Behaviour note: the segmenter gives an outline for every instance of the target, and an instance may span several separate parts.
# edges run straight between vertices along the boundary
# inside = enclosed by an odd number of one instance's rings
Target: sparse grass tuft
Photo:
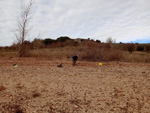
[[[0,91],[7,90],[5,89],[7,88],[2,85],[0,85]]]
[[[37,97],[41,96],[41,94],[37,92],[33,92],[32,96],[33,98],[37,98]]]

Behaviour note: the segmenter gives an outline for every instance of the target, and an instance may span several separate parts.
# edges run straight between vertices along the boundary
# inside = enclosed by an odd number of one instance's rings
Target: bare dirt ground
[[[0,113],[58,113],[122,113],[150,113],[150,64],[146,63],[135,63],[113,62],[103,62],[103,66],[99,66],[97,62],[90,62],[78,61],[76,66],[72,66],[72,61],[60,61],[40,60],[32,58],[23,58],[19,59],[15,58],[10,59],[0,58]],[[63,68],[58,68],[57,65],[63,62]],[[13,67],[14,62],[18,64],[18,67]]]

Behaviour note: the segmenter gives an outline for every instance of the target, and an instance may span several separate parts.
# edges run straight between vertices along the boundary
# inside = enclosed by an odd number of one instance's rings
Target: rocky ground
[[[56,61],[45,60],[30,58],[20,58],[22,59],[14,58],[7,59],[5,58],[0,58],[0,113],[150,113],[150,64],[146,63],[136,63],[114,62],[101,62],[104,64],[102,66],[98,65],[98,62],[92,62],[78,61],[76,66],[72,66],[72,61],[68,61],[62,60],[63,61],[54,60]],[[57,65],[63,62],[63,67],[58,69]],[[13,64],[18,64],[18,67],[14,67]]]

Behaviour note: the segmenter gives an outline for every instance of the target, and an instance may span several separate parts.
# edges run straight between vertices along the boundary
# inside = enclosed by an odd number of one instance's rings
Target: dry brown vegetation
[[[9,59],[1,57],[0,62],[0,82],[2,87],[5,87],[5,90],[0,90],[0,112],[5,113],[30,113],[34,112],[39,113],[148,113],[150,110],[150,64],[146,63],[136,63],[114,62],[101,62],[104,64],[100,67],[97,62],[78,61],[76,65],[72,66],[71,58],[69,61],[63,60],[51,60],[32,58],[13,58]],[[63,68],[58,68],[57,66],[60,62],[63,63]],[[18,64],[18,67],[13,67],[14,62]]]
[[[145,45],[145,50],[145,51],[135,51],[136,45],[132,44],[112,44],[98,43],[94,41],[83,41],[83,42],[79,44],[73,45],[74,42],[72,40],[68,40],[70,41],[54,43],[50,45],[49,45],[45,48],[28,49],[31,48],[27,46],[26,53],[25,51],[24,57],[33,57],[41,59],[46,59],[50,60],[63,59],[68,60],[69,58],[70,60],[73,55],[79,55],[79,60],[86,61],[114,61],[133,62],[144,62],[149,63],[150,61],[150,54],[147,48],[150,47]],[[19,54],[17,52],[10,48],[10,51],[9,49],[5,49],[1,50],[0,55],[2,57],[12,58],[13,57],[19,56]],[[144,46],[139,46],[139,45],[136,47],[144,47]],[[70,45],[71,43],[72,45],[72,46]]]
[[[3,85],[0,85],[0,91],[2,91],[6,89]]]

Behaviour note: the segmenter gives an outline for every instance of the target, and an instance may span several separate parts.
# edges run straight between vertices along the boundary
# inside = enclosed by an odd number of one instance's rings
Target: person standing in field
[[[74,66],[78,58],[78,55],[74,55],[73,57],[72,55],[73,64],[72,65]]]

